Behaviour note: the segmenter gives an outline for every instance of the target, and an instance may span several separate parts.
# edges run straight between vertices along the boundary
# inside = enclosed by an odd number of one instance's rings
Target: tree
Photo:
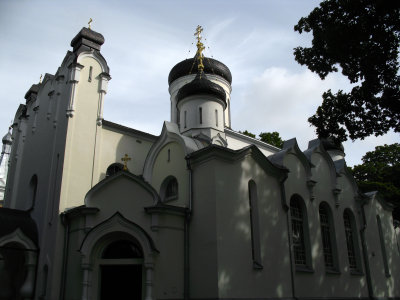
[[[247,131],[246,129],[244,132],[239,131],[239,133],[241,133],[247,136],[254,138],[256,138],[255,134],[252,133]]]
[[[377,146],[374,151],[368,152],[362,158],[363,163],[361,165],[357,165],[352,168],[352,171],[360,189],[363,192],[377,191],[380,192],[384,199],[392,204],[396,207],[394,215],[400,221],[400,144],[396,143],[394,144],[381,146]]]
[[[308,48],[298,47],[294,49],[295,60],[319,75],[324,80],[329,73],[341,71],[354,86],[350,92],[346,93],[340,90],[335,93],[329,90],[322,95],[323,101],[315,113],[308,121],[315,126],[319,138],[333,137],[336,142],[345,141],[349,137],[353,140],[373,135],[382,135],[392,129],[396,132],[400,132],[400,86],[399,63],[400,21],[400,6],[398,1],[374,0],[325,0],[307,16],[300,19],[294,30],[300,33],[312,31],[313,35],[312,46]]]
[[[279,148],[282,148],[283,146],[283,141],[280,136],[278,132],[263,132],[259,134],[259,140]],[[246,130],[244,132],[238,131],[241,133],[250,137],[255,138],[256,138],[256,135]]]
[[[281,148],[283,147],[283,141],[280,136],[278,132],[263,132],[259,134],[260,140],[271,145]]]

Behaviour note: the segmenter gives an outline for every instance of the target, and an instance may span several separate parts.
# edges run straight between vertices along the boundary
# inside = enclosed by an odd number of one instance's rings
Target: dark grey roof
[[[183,99],[190,96],[204,94],[208,95],[212,95],[223,101],[226,106],[226,94],[224,89],[219,85],[210,81],[203,72],[199,72],[193,81],[185,85],[178,91],[177,98],[177,103]]]
[[[40,86],[40,84],[33,84],[31,87],[26,93],[24,98],[28,101],[29,100],[29,96],[32,94],[37,94],[39,90]]]
[[[1,207],[0,210],[0,237],[4,236],[13,232],[18,228],[38,246],[38,232],[36,224],[34,220],[30,216],[29,212],[15,209],[5,208]]]
[[[79,33],[72,39],[71,44],[72,47],[74,52],[82,45],[92,48],[96,50],[100,50],[102,43],[103,45],[105,40],[103,36],[103,35],[90,29],[83,27]]]
[[[198,73],[197,57],[184,60],[175,65],[171,70],[169,74],[168,80],[168,84],[170,84],[174,81],[179,78],[190,74],[194,74]],[[232,82],[232,77],[231,73],[229,69],[226,65],[219,61],[212,58],[204,57],[203,61],[204,67],[204,72],[207,74],[212,74],[221,76],[231,84]]]

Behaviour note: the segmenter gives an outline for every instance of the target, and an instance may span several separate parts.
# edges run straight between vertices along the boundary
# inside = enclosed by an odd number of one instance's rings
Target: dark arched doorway
[[[143,251],[138,242],[130,240],[118,240],[108,245],[103,251],[99,262],[100,272],[100,300],[121,299],[142,299],[143,291]]]

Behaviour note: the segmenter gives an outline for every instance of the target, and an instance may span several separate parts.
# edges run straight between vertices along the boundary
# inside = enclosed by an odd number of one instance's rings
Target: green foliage
[[[264,142],[279,148],[282,148],[283,146],[283,141],[280,136],[278,132],[263,132],[259,134],[259,138],[258,139]],[[255,138],[256,138],[256,135],[246,130],[243,132],[239,131],[239,133],[241,133],[250,137]]]
[[[393,203],[396,207],[396,218],[400,218],[400,144],[396,143],[394,144],[381,146],[377,146],[374,151],[368,152],[362,158],[363,163],[361,165],[357,165],[351,168],[358,185],[362,192],[379,191],[386,201]]]
[[[300,19],[294,29],[300,33],[305,32],[312,32],[313,36],[311,48],[298,47],[294,49],[295,58],[298,63],[305,65],[324,80],[329,73],[340,71],[348,78],[351,83],[356,84],[349,94],[340,90],[334,94],[330,90],[324,93],[322,105],[317,109],[316,114],[309,118],[309,122],[315,126],[319,138],[333,137],[337,141],[345,141],[349,136],[352,140],[373,135],[381,135],[392,129],[396,132],[400,132],[400,86],[399,63],[400,21],[400,6],[397,1],[371,0],[325,0],[306,17]]]
[[[255,134],[251,133],[246,130],[243,132],[239,131],[239,133],[241,133],[247,136],[254,138],[256,138]]]
[[[259,134],[260,140],[271,145],[281,148],[283,147],[283,141],[280,136],[278,132],[263,132]]]

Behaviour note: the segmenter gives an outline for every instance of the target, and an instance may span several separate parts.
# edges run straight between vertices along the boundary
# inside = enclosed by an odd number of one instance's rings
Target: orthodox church
[[[111,78],[109,66],[100,51],[105,37],[89,28],[84,28],[71,40],[71,47],[55,74],[46,74],[42,82],[32,85],[25,95],[26,102],[18,107],[10,134],[3,139],[2,165],[5,152],[9,158],[3,206],[0,210],[0,299],[224,299],[400,299],[400,249],[391,214],[392,208],[375,193],[361,194],[346,167],[344,149],[328,139],[310,141],[307,150],[301,151],[295,139],[286,141],[281,149],[231,130],[231,102],[232,76],[229,68],[218,60],[204,57],[201,26],[197,28],[197,54],[192,58],[181,61],[172,68],[168,77],[172,119],[163,123],[160,137],[103,119],[103,105]]]

